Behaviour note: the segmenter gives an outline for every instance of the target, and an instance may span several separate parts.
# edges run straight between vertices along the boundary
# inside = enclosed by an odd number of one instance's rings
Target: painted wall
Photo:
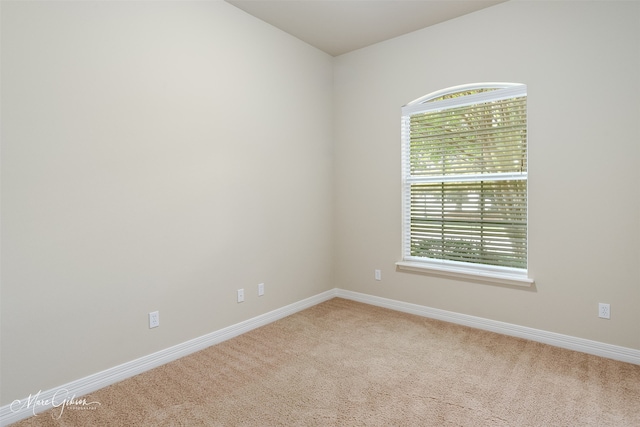
[[[336,287],[631,348],[640,350],[640,197],[640,126],[640,2],[546,2],[512,1],[335,58],[335,220],[334,265]],[[529,151],[529,270],[536,283],[531,289],[487,285],[396,271],[395,262],[401,260],[400,107],[435,90],[462,84],[493,81],[516,82],[528,85]],[[611,320],[597,318],[597,302],[611,303]],[[382,269],[382,282],[374,281],[374,269]]]
[[[638,198],[640,118],[640,4],[615,2],[509,2],[334,59],[222,2],[1,2],[2,155],[1,376],[1,405],[149,354],[336,287],[634,348],[640,350],[640,202]],[[529,87],[530,191],[530,270],[537,284],[530,289],[485,285],[394,271],[400,256],[400,106],[427,93],[453,85],[485,81],[523,82]],[[597,302],[611,302],[612,320],[597,319]],[[146,313],[160,310],[161,327],[149,331]],[[245,287],[247,301],[237,305],[234,291]],[[267,294],[258,299],[255,287],[265,281]],[[374,281],[375,268],[382,269],[382,282]]]
[[[325,54],[223,2],[2,2],[2,172],[1,405],[52,388],[239,322],[333,288],[330,267],[332,180],[332,58]],[[148,329],[147,313],[160,310],[160,328]],[[245,288],[246,302],[236,304],[237,288]],[[266,294],[258,299],[257,284],[266,283]]]

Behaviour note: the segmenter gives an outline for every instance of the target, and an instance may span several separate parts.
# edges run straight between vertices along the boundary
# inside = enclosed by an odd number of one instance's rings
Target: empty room
[[[0,426],[639,426],[640,416],[640,1],[434,0],[23,1],[0,1],[1,200],[0,239]]]

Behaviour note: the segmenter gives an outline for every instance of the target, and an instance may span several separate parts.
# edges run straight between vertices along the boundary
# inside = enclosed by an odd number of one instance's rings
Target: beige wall
[[[631,348],[640,349],[640,209],[638,185],[640,181],[640,2],[526,2],[506,3],[335,58],[335,220],[334,265],[336,287]],[[529,144],[529,269],[537,284],[531,289],[486,285],[397,271],[394,264],[401,256],[400,106],[431,92],[460,84],[489,81],[515,82],[528,84]],[[597,302],[611,303],[611,320],[597,319]],[[382,282],[374,281],[375,268],[382,270]]]
[[[222,2],[2,2],[2,139],[1,404],[90,375],[336,287],[640,349],[640,205],[638,199],[640,34],[639,3],[510,2],[334,59]],[[537,285],[529,290],[464,282],[394,271],[400,257],[400,168],[399,113],[402,105],[429,92],[454,85],[482,81],[517,81],[529,85],[530,151],[530,268]],[[607,322],[596,317],[597,302],[611,302],[612,319]],[[160,310],[161,328],[147,329],[147,312]],[[234,292],[243,286],[247,301],[237,305]],[[259,299],[254,288],[265,281],[268,293]],[[375,267],[384,271],[381,283],[372,279]]]
[[[2,404],[78,379],[317,294],[333,287],[330,280],[332,137],[332,58],[223,2],[2,2],[2,278],[1,383]],[[147,313],[160,310],[161,327],[149,331]],[[237,288],[245,288],[246,302],[236,304]],[[266,283],[266,295],[257,299],[257,284]]]

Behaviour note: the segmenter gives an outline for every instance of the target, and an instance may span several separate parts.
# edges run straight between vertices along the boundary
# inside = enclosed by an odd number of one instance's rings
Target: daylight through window
[[[457,268],[497,270],[526,275],[527,263],[527,121],[526,86],[521,84],[480,84],[456,87],[428,95],[402,108],[403,179],[404,204],[403,209],[403,260],[428,264],[443,264]]]

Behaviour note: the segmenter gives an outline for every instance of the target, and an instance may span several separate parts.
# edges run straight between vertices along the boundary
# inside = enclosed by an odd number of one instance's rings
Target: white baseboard
[[[9,404],[0,408],[0,426],[6,426],[60,405],[66,395],[71,399],[77,398],[177,359],[232,338],[290,315],[335,297],[337,291],[333,289],[253,318],[177,345],[83,378],[68,383],[52,389],[35,393],[20,400],[20,403],[13,405]]]
[[[335,297],[343,298],[412,314],[531,340],[559,347],[630,363],[640,365],[640,350],[632,349],[506,323],[389,299],[335,288],[317,295],[180,344],[49,390],[40,392],[20,400],[22,404],[29,401],[34,403],[17,409],[17,405],[6,405],[0,408],[0,426],[5,426],[52,408],[52,403],[36,405],[35,400],[42,402],[55,400],[56,393],[64,390],[66,396],[82,396],[169,362],[250,331]]]
[[[634,364],[640,365],[640,350],[633,349],[570,336],[522,326],[468,315],[423,306],[340,289],[336,289],[336,296],[339,297],[408,313],[498,333],[511,336],[518,337],[559,347]]]

